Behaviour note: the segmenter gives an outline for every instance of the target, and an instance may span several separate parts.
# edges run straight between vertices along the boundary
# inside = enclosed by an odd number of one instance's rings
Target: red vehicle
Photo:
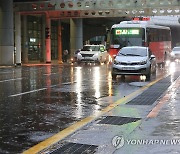
[[[167,58],[170,58],[171,46],[171,31],[169,27],[155,25],[148,19],[150,18],[140,18],[143,20],[139,20],[139,18],[134,18],[134,20],[130,21],[123,21],[119,24],[117,24],[113,25],[109,33],[110,33],[109,38],[107,42],[108,45],[109,43],[109,53],[113,59],[121,48],[123,47],[130,46],[142,46],[149,47],[152,52],[155,56],[157,61],[157,64],[164,64]]]

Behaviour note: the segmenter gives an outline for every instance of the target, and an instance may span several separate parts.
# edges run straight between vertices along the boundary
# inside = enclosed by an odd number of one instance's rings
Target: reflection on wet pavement
[[[44,67],[20,67],[9,70],[3,69],[0,73],[0,88],[1,92],[0,103],[0,114],[1,118],[0,121],[1,125],[0,134],[0,153],[15,153],[21,152],[26,149],[49,137],[67,127],[73,123],[89,115],[90,115],[108,105],[106,104],[97,103],[99,98],[109,96],[110,91],[112,96],[113,88],[108,86],[113,83],[107,83],[107,71],[105,67],[101,70],[97,67],[89,67],[85,68],[77,67],[66,67],[66,68],[55,66],[48,66]],[[100,72],[104,75],[100,77]]]
[[[83,66],[79,67],[71,66],[53,66],[49,65],[49,66],[20,67],[4,69],[0,69],[0,124],[0,153],[19,153],[62,130],[75,122],[80,120],[101,110],[113,102],[109,102],[106,98],[111,97],[118,99],[127,95],[141,87],[138,83],[147,84],[138,77],[127,77],[125,81],[123,81],[119,78],[115,81],[112,80],[111,75],[111,69],[108,65],[96,66]],[[160,71],[158,75],[161,75]]]
[[[177,90],[179,91],[175,91],[175,89],[171,89],[171,98],[163,108],[162,110],[158,116],[158,118],[160,122],[159,124],[152,133],[152,135],[159,136],[163,136],[163,137],[167,136],[174,137],[180,137],[180,117],[179,113],[180,109],[179,102],[180,98],[178,98],[180,93],[180,89]],[[165,112],[166,116],[162,116],[164,115]]]

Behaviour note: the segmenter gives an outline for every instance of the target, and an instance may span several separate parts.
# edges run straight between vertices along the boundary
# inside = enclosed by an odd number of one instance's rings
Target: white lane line
[[[49,87],[52,88],[58,86],[59,84],[55,85],[53,85],[46,87],[48,88],[43,88],[39,89],[26,92],[22,93],[20,93],[8,96],[9,97],[14,97],[27,94],[40,91],[48,89]],[[66,83],[62,83],[62,85],[72,84],[72,82],[64,82]],[[74,83],[75,83],[75,82],[74,81]]]
[[[5,82],[17,80],[22,80],[22,78],[17,78],[15,79],[11,79],[5,80],[1,80],[0,83]]]
[[[2,74],[6,74],[15,73],[13,72],[0,72],[0,76]]]
[[[20,93],[8,96],[9,97],[14,97],[22,95],[31,93],[40,91],[45,90],[48,88],[43,88],[41,89],[40,89],[29,91],[28,92]]]
[[[74,81],[72,82],[65,82],[61,84],[63,85],[69,85],[77,82],[78,81]]]

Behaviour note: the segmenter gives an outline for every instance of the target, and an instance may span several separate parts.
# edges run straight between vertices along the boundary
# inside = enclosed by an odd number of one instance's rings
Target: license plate
[[[135,70],[134,67],[124,67],[121,69],[126,70]]]
[[[84,59],[92,59],[89,57],[84,57]]]

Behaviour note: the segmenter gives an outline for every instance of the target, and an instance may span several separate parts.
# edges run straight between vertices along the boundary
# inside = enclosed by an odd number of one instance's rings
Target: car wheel
[[[162,62],[162,68],[166,67],[165,66],[165,62]]]
[[[161,68],[161,64],[159,63],[157,64],[158,68]]]
[[[121,80],[124,81],[125,79],[125,75],[121,75]]]
[[[150,81],[151,77],[151,69],[150,67],[148,74],[146,74],[146,80],[149,81]]]
[[[101,57],[97,63],[98,63],[100,66],[102,62],[103,63],[102,59]]]
[[[77,61],[77,64],[80,65],[81,63],[81,61]]]
[[[102,62],[103,64],[103,60],[101,56],[98,62],[98,63],[100,66]]]
[[[157,66],[155,65],[153,72],[153,74],[157,75],[156,74],[156,72]]]
[[[156,64],[158,65],[158,68],[164,68],[165,66],[165,62],[160,63]]]
[[[116,80],[117,75],[116,74],[112,74],[112,79],[115,80]]]
[[[101,65],[101,62],[99,61],[96,62],[98,63],[96,64]]]

